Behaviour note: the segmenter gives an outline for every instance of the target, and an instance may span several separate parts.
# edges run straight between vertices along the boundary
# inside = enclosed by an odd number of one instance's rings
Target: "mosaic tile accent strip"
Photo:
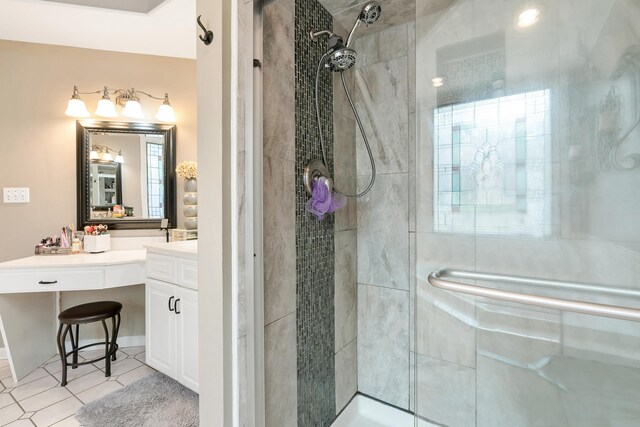
[[[333,18],[316,0],[295,0],[295,104],[296,206],[296,272],[297,276],[296,297],[298,396],[298,427],[329,426],[335,418],[335,372],[334,343],[335,339],[334,316],[334,215],[328,215],[324,221],[319,221],[304,210],[308,198],[302,179],[304,166],[311,160],[321,158],[321,154],[314,108],[314,82],[317,64],[323,54],[328,48],[326,38],[313,42],[309,36],[310,29],[331,29]],[[330,173],[333,174],[333,94],[331,73],[323,70],[319,87],[319,100]]]

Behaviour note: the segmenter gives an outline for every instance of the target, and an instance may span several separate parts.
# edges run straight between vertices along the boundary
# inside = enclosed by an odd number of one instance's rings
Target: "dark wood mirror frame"
[[[176,228],[177,214],[176,191],[176,126],[169,124],[156,124],[121,122],[107,122],[87,120],[76,122],[77,164],[77,207],[79,227],[98,224],[107,224],[110,229],[120,230],[127,229],[160,229],[161,219],[129,219],[125,220],[105,218],[91,219],[90,192],[90,135],[94,132],[141,134],[141,133],[163,135],[164,139],[164,181],[165,185],[164,198],[165,217],[168,221],[168,228]]]

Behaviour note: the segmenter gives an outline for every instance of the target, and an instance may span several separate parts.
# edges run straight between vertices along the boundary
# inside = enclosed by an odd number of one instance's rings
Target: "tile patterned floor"
[[[76,427],[80,426],[74,416],[77,410],[86,404],[104,396],[156,371],[145,364],[145,346],[119,349],[116,362],[112,362],[110,379],[104,376],[104,361],[68,370],[68,383],[66,387],[60,387],[61,364],[59,358],[55,356],[16,384],[12,378],[7,360],[0,360],[0,426],[21,427]],[[81,352],[81,358],[88,360],[99,356],[100,350]]]

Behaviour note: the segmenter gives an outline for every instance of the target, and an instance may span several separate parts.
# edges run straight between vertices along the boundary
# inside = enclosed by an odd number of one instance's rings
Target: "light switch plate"
[[[3,203],[29,203],[29,188],[3,188]]]

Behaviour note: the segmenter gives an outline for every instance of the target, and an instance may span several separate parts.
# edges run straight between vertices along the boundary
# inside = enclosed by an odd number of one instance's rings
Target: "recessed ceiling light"
[[[432,83],[433,87],[442,87],[445,83],[446,80],[445,77],[441,76],[437,76],[432,79]]]
[[[540,15],[540,9],[536,8],[529,8],[520,13],[518,17],[518,27],[525,28],[531,26],[538,22]]]

